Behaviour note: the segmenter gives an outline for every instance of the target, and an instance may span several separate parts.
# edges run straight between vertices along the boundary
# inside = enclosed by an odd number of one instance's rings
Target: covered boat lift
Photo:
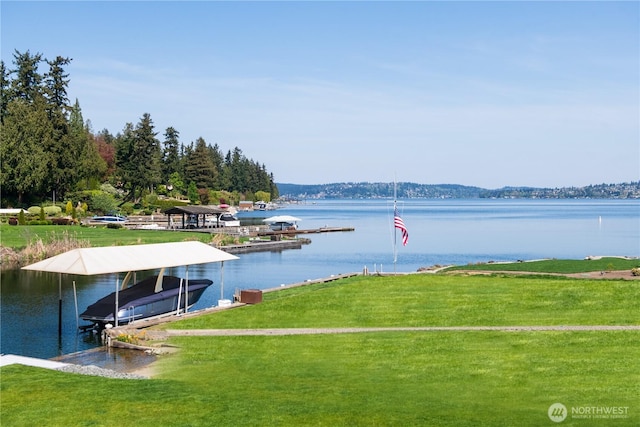
[[[219,219],[222,214],[228,213],[228,208],[205,206],[175,206],[164,211],[168,218],[169,229],[176,225],[174,221],[173,222],[172,216],[179,215],[181,219],[181,228],[184,229],[191,227],[192,228],[205,228],[207,216],[211,215],[216,217],[219,226]],[[191,219],[195,220],[195,223],[190,222]]]
[[[201,242],[193,241],[137,245],[85,248],[75,249],[24,267],[21,269],[59,273],[59,335],[62,335],[62,274],[91,275],[108,274],[186,266],[186,284],[188,288],[188,266],[192,265],[221,262],[221,296],[223,292],[224,261],[234,260],[238,257]],[[116,302],[115,313],[118,313],[118,305],[119,279],[116,277]],[[117,327],[117,315],[115,321]]]
[[[274,216],[262,220],[269,225],[272,230],[280,230],[297,229],[297,222],[301,221],[301,219],[293,216],[287,215],[280,215]]]

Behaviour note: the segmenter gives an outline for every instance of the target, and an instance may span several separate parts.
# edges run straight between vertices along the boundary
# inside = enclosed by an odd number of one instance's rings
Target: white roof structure
[[[20,212],[29,213],[26,210],[18,208],[8,208],[4,209],[0,209],[0,214],[3,215],[16,215],[20,213]]]
[[[201,242],[193,241],[182,242],[138,245],[101,247],[75,249],[24,267],[21,269],[81,275],[92,275],[151,270],[166,267],[172,267],[228,261],[238,259],[238,257]]]

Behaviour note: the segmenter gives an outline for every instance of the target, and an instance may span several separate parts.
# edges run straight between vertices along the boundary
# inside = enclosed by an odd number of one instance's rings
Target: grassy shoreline
[[[0,261],[2,269],[20,268],[20,267],[64,252],[75,248],[159,243],[195,240],[207,243],[212,242],[213,236],[207,233],[172,231],[117,229],[112,229],[105,226],[60,226],[56,225],[44,226],[12,226],[5,224],[0,224]]]
[[[117,229],[112,229],[105,226],[60,226],[56,225],[46,226],[12,226],[0,224],[0,245],[6,247],[18,250],[26,247],[35,240],[42,240],[46,244],[65,235],[71,236],[77,240],[87,241],[90,246],[95,247],[102,246],[159,243],[189,240],[197,240],[205,242],[211,241],[211,234],[185,231],[141,230],[123,228]]]
[[[443,269],[442,272],[470,271],[503,272],[520,272],[541,273],[564,274],[573,274],[591,272],[599,272],[629,270],[640,267],[640,259],[636,258],[609,256],[611,257],[593,257],[582,260],[550,259],[520,262],[504,263],[492,263],[472,264],[461,266],[454,266]]]
[[[45,419],[52,425],[95,425],[150,426],[269,425],[396,426],[419,425],[467,426],[488,425],[551,426],[547,411],[551,404],[561,401],[567,408],[588,406],[627,407],[626,418],[617,419],[611,425],[638,425],[640,418],[640,331],[553,331],[375,332],[329,335],[278,336],[172,337],[168,343],[180,347],[179,353],[160,358],[155,367],[158,376],[148,381],[89,377],[20,366],[2,367],[0,414],[3,425],[38,425]],[[391,277],[361,276],[328,283],[288,289],[265,294],[263,303],[171,323],[170,328],[238,328],[482,324],[640,325],[640,289],[634,281],[527,277],[461,276],[418,274]],[[566,419],[564,425],[592,425],[594,420]],[[86,404],[87,390],[98,406]]]
[[[0,264],[2,269],[17,268],[78,247],[89,247],[159,243],[195,240],[210,244],[215,237],[206,233],[179,231],[112,229],[106,227],[62,226],[12,226],[0,223]],[[564,274],[597,271],[612,271],[629,270],[640,267],[640,260],[621,257],[603,257],[603,258],[583,260],[560,260],[554,259],[525,262],[503,263],[487,263],[448,267],[442,272],[452,272],[462,270],[487,271],[523,271],[535,273],[559,273]]]

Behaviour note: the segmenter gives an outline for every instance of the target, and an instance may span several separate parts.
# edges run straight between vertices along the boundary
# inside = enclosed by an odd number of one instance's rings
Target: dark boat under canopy
[[[118,295],[114,292],[102,298],[89,306],[79,317],[100,327],[107,324],[115,324],[115,318],[116,296],[118,299],[118,323],[121,324],[174,312],[178,314],[185,312],[198,301],[204,292],[214,282],[208,279],[191,279],[187,281],[181,278],[173,276],[164,276],[164,268],[159,275],[149,277],[129,287],[125,287],[119,291]],[[122,284],[126,286],[126,278]],[[130,278],[130,272],[126,275]]]
[[[115,292],[95,303],[101,306],[113,303],[111,314],[118,312],[117,318],[110,320],[117,326],[120,318],[121,308],[126,311],[132,308],[132,301],[142,302],[147,306],[151,303],[161,301],[166,294],[167,307],[174,307],[164,312],[185,312],[213,281],[206,279],[188,280],[188,266],[193,265],[220,262],[222,266],[221,271],[221,296],[223,292],[223,271],[224,261],[239,259],[236,256],[200,242],[190,241],[186,242],[88,248],[75,249],[22,268],[28,270],[55,272],[59,273],[59,331],[61,335],[62,274],[92,275],[144,271],[183,266],[187,268],[185,280],[170,276],[163,277],[163,270],[148,284],[144,280],[130,288],[120,289],[118,276],[116,280]],[[183,308],[185,292],[189,295],[186,308]],[[103,313],[102,309],[95,306],[96,311]],[[143,305],[137,304],[139,312]],[[167,303],[175,300],[176,305]],[[110,313],[106,313],[103,317],[108,318]],[[156,310],[149,305],[149,310]],[[130,311],[135,314],[136,309]],[[163,279],[158,281],[158,276]],[[184,290],[180,291],[182,285]],[[126,276],[123,282],[127,281]]]

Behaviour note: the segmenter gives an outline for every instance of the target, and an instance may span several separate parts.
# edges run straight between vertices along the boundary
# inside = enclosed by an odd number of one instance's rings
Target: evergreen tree
[[[226,156],[231,159],[229,166],[231,174],[231,191],[237,191],[244,194],[248,189],[248,171],[246,168],[246,162],[239,147],[235,147],[230,156]]]
[[[122,134],[117,135],[115,147],[115,186],[128,191],[128,195],[125,200],[130,200],[135,198],[136,189],[134,184],[135,180],[136,164],[135,166],[136,159],[134,158],[135,148],[134,129],[132,123],[127,123],[124,128]]]
[[[5,65],[4,61],[0,61],[0,124],[4,123],[4,117],[5,117],[10,96],[10,86],[9,73]]]
[[[10,71],[17,76],[12,81],[9,101],[13,99],[21,99],[30,103],[36,101],[39,97],[43,96],[43,91],[42,84],[43,77],[38,70],[39,65],[42,61],[42,54],[38,53],[32,56],[30,52],[21,53],[16,50],[14,52],[14,64],[17,69]]]
[[[92,189],[97,187],[100,180],[107,170],[107,165],[100,155],[94,138],[84,123],[80,106],[77,99],[72,109],[70,117],[70,132],[69,136],[70,142],[69,147],[74,147],[78,157],[77,168],[75,175],[75,181],[86,189]]]
[[[31,55],[28,51],[22,54],[15,50],[14,55],[14,69],[9,72],[3,71],[3,80],[10,75],[16,76],[11,82],[3,82],[3,103],[1,135],[0,160],[2,167],[0,182],[3,189],[3,197],[14,196],[21,202],[25,195],[30,196],[42,195],[50,190],[48,183],[54,154],[48,150],[53,143],[52,135],[54,131],[47,113],[47,106],[42,85],[43,77],[37,69],[42,61],[42,54]]]
[[[135,134],[136,146],[138,161],[138,174],[139,184],[140,188],[149,189],[152,193],[155,186],[160,183],[162,178],[161,165],[161,153],[160,142],[156,138],[157,133],[155,133],[153,123],[149,114],[145,113],[136,127]]]
[[[195,183],[197,189],[213,188],[216,178],[217,172],[208,148],[204,139],[200,137],[196,142],[195,148],[191,151],[185,160],[185,179],[186,181]]]
[[[71,62],[71,59],[58,56],[52,61],[46,61],[50,68],[49,72],[45,75],[46,93],[49,103],[55,111],[64,112],[69,109],[69,101],[67,97],[67,89],[69,82],[69,74],[65,72],[63,67],[67,65]]]
[[[84,122],[78,99],[72,107],[68,99],[67,90],[70,80],[65,68],[71,62],[70,58],[59,56],[50,61],[43,58],[42,54],[14,50],[13,70],[9,70],[0,60],[0,182],[4,199],[14,197],[20,200],[34,198],[50,197],[52,190],[60,200],[71,189],[96,188],[99,181],[109,179],[116,186],[129,191],[127,199],[139,200],[146,190],[153,192],[158,183],[174,183],[175,190],[186,191],[186,182],[193,183],[205,196],[209,190],[231,191],[236,199],[239,194],[250,195],[258,191],[268,191],[276,198],[277,189],[265,166],[246,158],[237,146],[224,157],[217,143],[212,148],[201,138],[187,146],[180,144],[178,131],[171,127],[167,128],[162,146],[155,136],[150,115],[145,113],[137,125],[127,124],[123,133],[115,137],[105,130],[94,136],[88,120]],[[42,61],[49,65],[48,72],[43,75],[38,71]]]
[[[134,130],[132,123],[127,125],[123,134],[118,140],[116,148],[116,160],[117,174],[123,187],[130,192],[124,200],[133,200],[138,203],[145,189],[153,190],[154,186],[159,183],[161,178],[160,161],[160,143],[155,137],[152,121],[149,114],[145,113]]]
[[[270,191],[272,199],[275,199],[279,197],[279,190],[275,182],[275,179],[273,174],[272,173],[269,175],[270,187]]]
[[[162,166],[162,182],[167,183],[169,182],[169,177],[174,173],[180,171],[180,151],[179,132],[172,127],[166,128],[165,135],[165,139],[163,143],[164,148],[162,157],[163,161]]]
[[[68,104],[67,89],[69,81],[68,76],[63,67],[70,63],[70,59],[59,56],[53,61],[44,60],[50,66],[49,71],[45,74],[43,82],[48,115],[52,125],[53,131],[51,141],[51,146],[45,146],[45,150],[52,156],[52,167],[48,187],[61,197],[74,186],[78,178],[78,165],[81,160],[83,140],[70,135],[68,114],[71,109]]]
[[[218,163],[218,154],[214,148],[207,144],[206,148],[207,164],[210,169],[210,184],[207,188],[214,188],[218,190],[220,181],[220,170],[215,163]]]
[[[226,184],[224,181],[223,169],[224,167],[224,160],[222,152],[221,152],[219,147],[216,143],[213,147],[210,146],[208,147],[209,155],[214,166],[215,174],[213,182],[213,188],[218,189],[222,189],[226,188]]]
[[[0,171],[0,183],[3,193],[3,199],[11,195],[16,196],[19,205],[25,200],[25,196],[43,195],[46,190],[45,186],[50,170],[50,154],[45,152],[44,147],[50,144],[52,129],[44,107],[40,102],[40,109],[37,105],[29,104],[25,99],[17,99],[9,102],[4,122],[0,128],[0,163],[2,167]]]

